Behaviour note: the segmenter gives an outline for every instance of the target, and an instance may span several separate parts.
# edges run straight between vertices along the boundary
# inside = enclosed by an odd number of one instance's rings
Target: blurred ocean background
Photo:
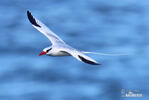
[[[149,100],[149,0],[73,0],[43,0],[45,1],[37,0],[1,0],[0,3],[0,72],[0,100],[130,100]],[[67,43],[73,47],[85,51],[99,52],[106,53],[118,53],[129,54],[126,56],[114,56],[88,55],[102,64],[101,66],[94,66],[82,63],[71,57],[60,57],[38,56],[42,49],[50,45],[51,45],[50,41],[43,35],[31,26],[27,18],[26,13],[27,10],[31,10],[32,14],[44,23]],[[123,93],[128,90],[136,90],[144,96],[142,97],[122,97]]]

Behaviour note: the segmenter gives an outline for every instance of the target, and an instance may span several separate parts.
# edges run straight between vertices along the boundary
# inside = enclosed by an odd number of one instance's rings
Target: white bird
[[[45,25],[43,23],[33,16],[32,15],[29,11],[27,11],[27,15],[30,22],[34,28],[35,28],[42,33],[51,41],[52,45],[43,49],[43,50],[39,55],[39,56],[41,55],[56,56],[72,56],[78,60],[84,62],[88,64],[97,65],[101,65],[93,59],[85,55],[84,53],[90,53],[88,52],[80,51],[74,48],[73,48],[67,44],[59,37],[54,33]]]

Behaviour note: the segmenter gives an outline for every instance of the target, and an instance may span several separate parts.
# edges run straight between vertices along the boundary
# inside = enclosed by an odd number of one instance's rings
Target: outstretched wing
[[[29,11],[27,11],[27,15],[30,22],[34,28],[35,28],[42,33],[50,40],[53,45],[60,43],[66,43],[54,33],[45,25],[40,21],[33,16],[32,15]]]
[[[69,49],[71,50],[66,50],[67,52],[78,60],[84,62],[88,64],[97,65],[102,65],[100,64],[93,59],[87,56],[79,51],[74,49],[75,50]]]

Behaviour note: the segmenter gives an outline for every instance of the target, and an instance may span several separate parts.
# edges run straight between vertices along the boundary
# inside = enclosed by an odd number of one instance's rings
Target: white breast
[[[53,53],[49,55],[53,56],[70,56],[70,54],[64,51],[60,51],[56,52],[51,52]]]

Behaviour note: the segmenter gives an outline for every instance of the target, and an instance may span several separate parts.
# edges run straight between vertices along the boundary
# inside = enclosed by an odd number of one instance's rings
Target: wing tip
[[[27,14],[28,18],[31,23],[32,24],[38,27],[42,27],[39,25],[38,25],[35,19],[32,15],[30,11],[28,10],[27,9]]]
[[[95,65],[102,65],[100,64],[99,63],[88,60],[83,57],[79,55],[78,56],[81,60],[82,61],[88,64]]]

